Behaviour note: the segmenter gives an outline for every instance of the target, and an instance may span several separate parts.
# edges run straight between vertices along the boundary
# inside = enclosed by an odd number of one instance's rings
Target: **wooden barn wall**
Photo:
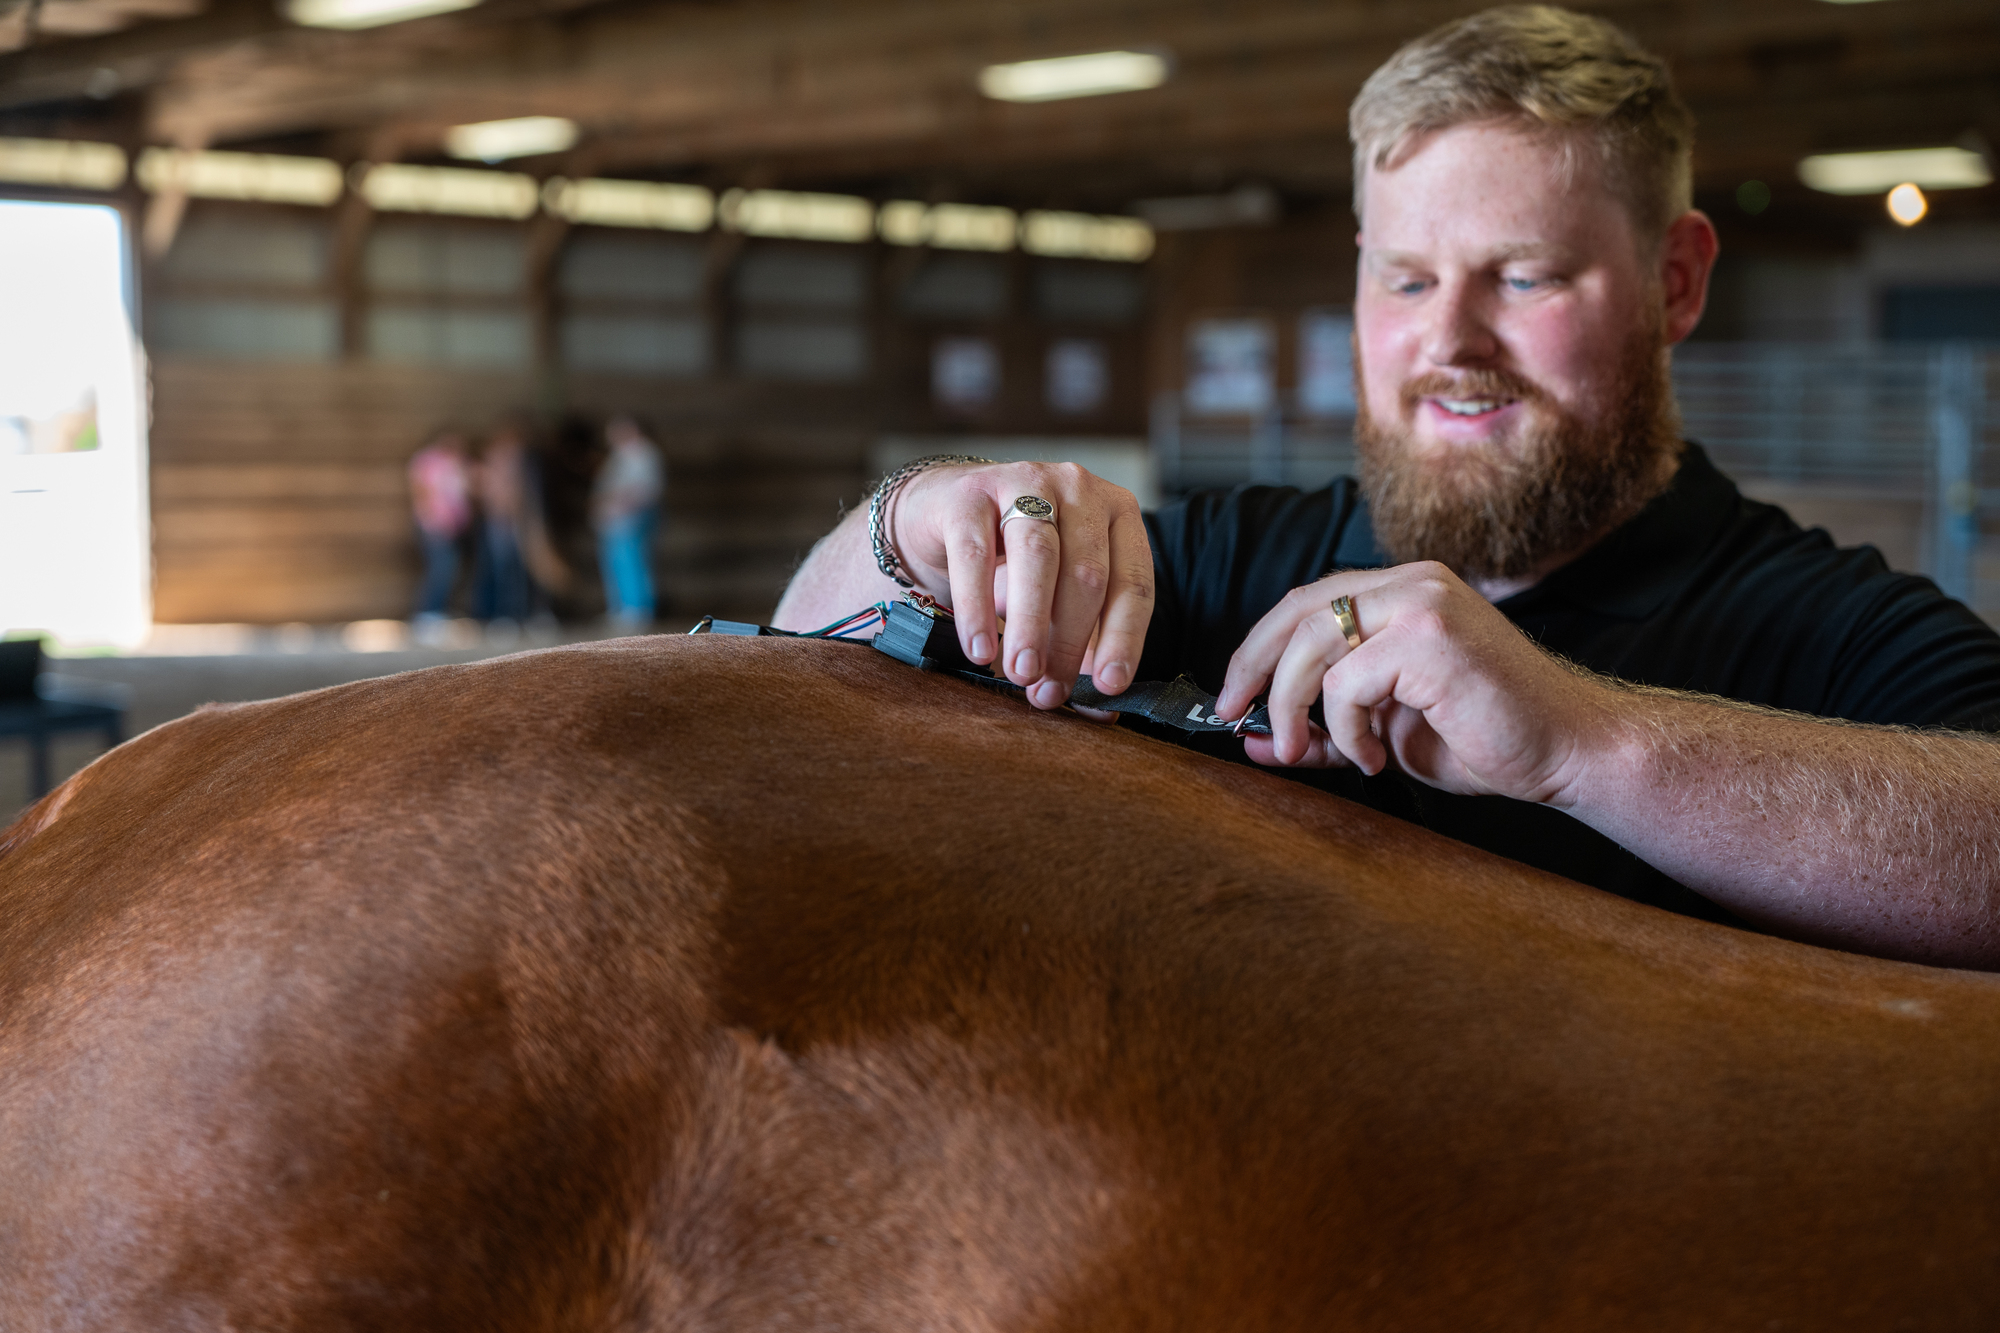
[[[554,310],[558,332],[573,318],[703,329],[678,372],[628,373],[530,364],[499,368],[346,349],[305,321],[269,324],[309,353],[265,360],[239,346],[228,355],[198,349],[206,310],[330,310],[334,296],[322,219],[280,209],[210,209],[151,283],[154,350],[152,435],[157,619],[168,622],[330,622],[408,615],[418,568],[403,469],[410,452],[441,423],[481,434],[516,412],[547,426],[566,412],[596,421],[613,412],[636,411],[652,423],[672,474],[657,560],[664,615],[766,617],[803,553],[864,490],[867,450],[884,433],[964,438],[971,449],[982,435],[1142,436],[1149,403],[1184,386],[1188,328],[1205,317],[1256,314],[1276,331],[1278,389],[1287,402],[1295,388],[1300,316],[1353,301],[1353,219],[1331,204],[1272,226],[1164,234],[1146,270],[980,255],[761,243],[736,258],[746,280],[706,278],[708,296],[600,297],[587,288]],[[942,338],[989,338],[1005,363],[1000,395],[972,412],[942,407],[931,394],[931,356]],[[1054,412],[1044,397],[1044,357],[1065,337],[1096,340],[1109,355],[1110,391],[1101,408],[1080,418]],[[738,361],[756,351],[755,337],[830,330],[861,342],[855,368],[824,379],[772,377]],[[361,313],[412,309],[475,314],[533,309],[519,292],[404,296],[386,287]],[[791,298],[787,265],[846,265],[855,271],[844,306],[822,309]],[[573,530],[569,553],[582,590],[558,607],[567,615],[591,615],[596,576],[588,536]],[[708,242],[654,239],[661,254],[686,267]],[[617,260],[645,238],[581,236]],[[453,235],[506,241],[506,231],[455,225]]]
[[[527,376],[357,361],[285,364],[163,357],[153,363],[152,471],[157,619],[164,622],[327,622],[408,615],[418,567],[404,478],[406,459],[428,430],[448,421],[481,431],[515,410],[532,410],[546,397]],[[873,396],[865,387],[577,380],[566,394],[571,407],[586,412],[638,411],[654,422],[672,474],[660,554],[664,607],[677,614],[767,615],[796,562],[862,486],[865,451],[875,432]]]
[[[156,616],[161,622],[327,622],[408,615],[419,568],[402,469],[411,452],[440,424],[480,434],[520,412],[546,432],[567,414],[596,427],[609,413],[637,412],[655,429],[672,476],[656,561],[664,615],[766,617],[800,557],[862,492],[867,449],[881,434],[1135,436],[1145,431],[1147,271],[1137,266],[987,254],[573,228],[548,245],[519,223],[384,215],[350,236],[328,210],[197,200],[169,252],[143,269],[145,331],[152,358]],[[997,395],[976,409],[940,404],[931,390],[934,351],[949,338],[986,340],[1005,366]],[[567,488],[567,556],[579,575],[557,612],[586,618],[602,607],[579,495],[588,485],[575,443],[552,460]],[[1086,412],[1050,406],[1046,366],[1061,341],[1096,343],[1109,370],[1107,394]]]
[[[1188,332],[1194,322],[1209,317],[1257,316],[1269,319],[1276,335],[1276,388],[1287,401],[1297,388],[1299,318],[1311,309],[1351,306],[1355,294],[1356,224],[1344,201],[1338,201],[1267,227],[1246,227],[1163,234],[1152,262],[1155,298],[1148,351],[1148,378],[1158,391],[1183,386]]]

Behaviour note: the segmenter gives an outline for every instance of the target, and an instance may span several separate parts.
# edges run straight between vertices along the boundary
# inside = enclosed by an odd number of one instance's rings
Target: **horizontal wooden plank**
[[[418,564],[403,473],[408,457],[432,426],[455,419],[472,428],[487,426],[537,392],[524,379],[364,363],[252,366],[173,357],[156,363],[152,477],[158,618],[166,622],[333,620],[405,615],[413,596]],[[851,390],[714,384],[686,393],[673,384],[602,379],[569,385],[601,395],[604,410],[653,408],[671,475],[658,557],[663,598],[683,610],[767,616],[799,560],[864,492],[866,446],[874,437],[863,397]],[[592,540],[580,532],[568,534],[571,556],[586,581],[592,576]]]
[[[232,577],[163,579],[155,597],[155,619],[167,623],[281,623],[295,621],[330,623],[360,619],[395,618],[408,615],[414,595],[414,580],[371,577],[364,571],[298,570],[286,579],[249,582]]]
[[[260,504],[183,504],[155,509],[154,521],[155,543],[161,549],[190,546],[232,546],[272,549],[290,547],[362,546],[395,549],[416,547],[411,521],[401,506],[336,504],[306,505],[272,502]]]
[[[245,463],[241,464],[157,464],[151,474],[153,503],[157,507],[204,501],[229,501],[260,503],[289,500],[391,502],[401,507],[408,499],[406,473],[401,465],[345,464]]]
[[[155,563],[159,589],[183,582],[194,584],[226,582],[247,586],[282,585],[297,582],[343,581],[369,583],[414,579],[418,571],[417,559],[358,554],[350,558],[329,559],[323,550],[304,549],[259,551],[246,548],[215,548],[207,549],[163,552]]]
[[[415,595],[415,568],[355,562],[331,567],[321,561],[246,558],[162,561],[156,598],[156,618],[167,623],[335,621],[408,616]],[[794,561],[765,554],[755,558],[676,560],[668,552],[657,563],[662,604],[689,615],[753,612],[766,620],[794,570]]]

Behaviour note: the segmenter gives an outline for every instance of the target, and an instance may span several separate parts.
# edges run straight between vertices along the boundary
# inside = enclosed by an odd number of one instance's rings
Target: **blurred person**
[[[1197,494],[1145,516],[1129,493],[1070,465],[998,464],[953,455],[897,471],[801,565],[773,620],[804,630],[911,587],[952,608],[962,648],[1024,688],[1035,707],[1060,707],[1081,669],[1106,693],[1186,672],[1235,720],[1267,692],[1273,734],[1226,742],[1244,757],[1495,852],[1663,909],[1862,952],[1952,966],[2000,967],[2000,634],[1924,578],[1892,572],[1873,548],[1846,549],[1739,491],[1679,429],[1668,354],[1699,322],[1717,249],[1716,229],[1690,202],[1694,123],[1661,62],[1607,21],[1545,6],[1513,6],[1458,19],[1408,44],[1367,80],[1351,111],[1359,250],[1355,333],[1360,475],[1311,494],[1276,486]]]
[[[591,498],[591,521],[597,536],[609,618],[614,627],[635,632],[650,626],[655,616],[655,595],[651,567],[652,541],[665,489],[665,470],[660,451],[630,416],[617,416],[608,421],[604,434],[610,450],[595,474]]]
[[[529,458],[525,431],[510,423],[496,430],[485,443],[473,471],[480,523],[474,582],[472,615],[481,621],[525,623],[534,611],[535,592],[523,555],[523,534],[530,508]]]
[[[466,438],[454,430],[439,431],[409,459],[408,476],[412,509],[424,560],[424,572],[413,619],[420,634],[432,631],[448,614],[459,571],[461,545],[473,523],[472,483]]]

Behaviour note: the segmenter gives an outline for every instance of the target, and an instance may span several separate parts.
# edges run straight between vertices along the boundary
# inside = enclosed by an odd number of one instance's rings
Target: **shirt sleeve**
[[[1590,665],[1633,679],[1825,717],[1867,723],[2000,731],[2000,634],[1925,577],[1892,571],[1874,547],[1837,547],[1824,530],[1803,530],[1773,506],[1747,505],[1743,517],[1688,580],[1683,592],[1622,649],[1617,662]]]
[[[1993,732],[2000,731],[2000,635],[1960,602],[1946,596],[1927,578],[1884,571],[1852,590],[1832,611],[1833,623],[1847,628],[1829,684],[1828,714],[1858,721]]]

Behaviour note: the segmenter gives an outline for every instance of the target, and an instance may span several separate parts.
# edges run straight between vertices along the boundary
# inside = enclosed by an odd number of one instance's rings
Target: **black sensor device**
[[[926,671],[967,672],[990,675],[989,670],[970,661],[963,653],[949,611],[921,607],[909,601],[888,603],[882,629],[872,642],[877,649],[904,663]]]

